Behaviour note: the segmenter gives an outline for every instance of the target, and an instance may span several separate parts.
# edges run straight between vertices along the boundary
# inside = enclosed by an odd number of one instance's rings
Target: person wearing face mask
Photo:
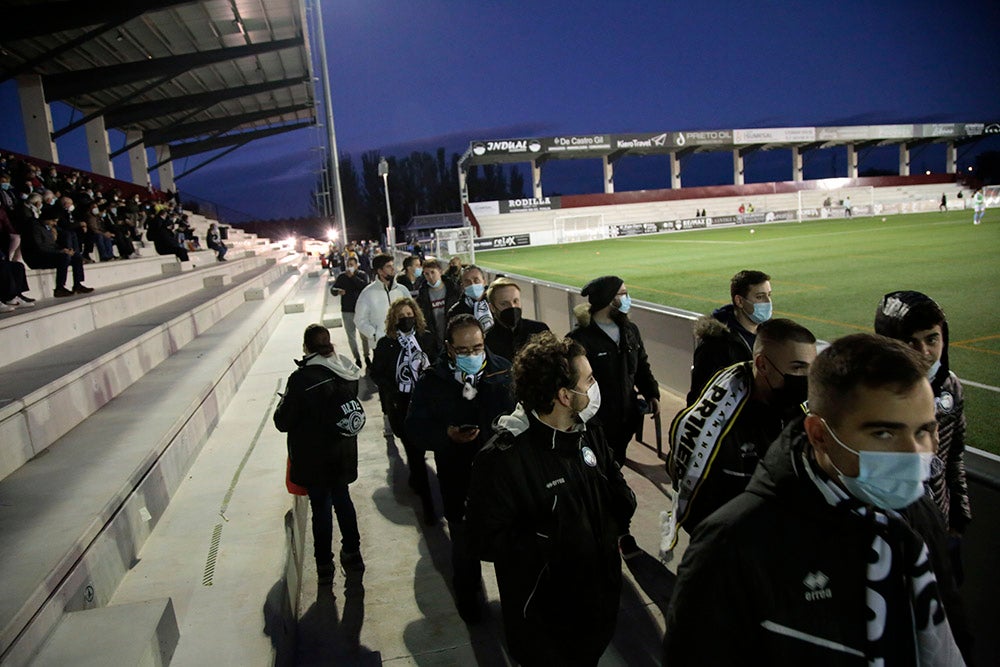
[[[444,513],[451,537],[453,578],[456,606],[463,621],[474,623],[481,619],[484,606],[480,560],[471,549],[464,521],[465,503],[468,492],[473,458],[492,434],[492,425],[499,416],[510,413],[515,407],[510,390],[510,362],[493,354],[486,348],[482,326],[474,316],[463,314],[449,320],[446,332],[446,350],[419,379],[413,391],[405,424],[406,433],[420,439],[421,443],[434,454]]]
[[[461,299],[461,292],[457,285],[443,277],[440,263],[433,259],[428,259],[423,264],[423,280],[416,299],[423,313],[429,331],[433,333],[440,345],[444,344],[446,317],[447,311]]]
[[[620,467],[625,463],[627,446],[631,442],[641,423],[642,416],[638,399],[639,392],[648,403],[653,417],[659,412],[659,386],[652,372],[638,327],[626,316],[631,307],[631,299],[621,278],[614,276],[604,276],[590,281],[580,293],[589,299],[589,304],[582,304],[575,309],[578,326],[567,335],[581,344],[586,351],[588,360],[602,389],[602,404],[597,416],[604,428],[606,438]],[[626,559],[638,555],[640,550],[631,534],[626,534],[621,541],[622,554]]]
[[[517,351],[522,348],[533,335],[550,329],[545,323],[522,317],[522,311],[520,297],[520,287],[512,280],[501,277],[493,281],[487,291],[486,298],[494,317],[495,324],[486,335],[486,345],[493,353],[510,360],[514,358]]]
[[[466,516],[470,537],[481,559],[494,562],[504,622],[505,638],[511,657],[521,665],[596,665],[614,635],[621,590],[621,564],[617,538],[625,532],[637,504],[594,416],[602,402],[602,387],[595,378],[583,347],[575,341],[545,332],[535,336],[516,354],[512,372],[517,408],[497,421],[496,434],[474,460]]]
[[[720,370],[739,362],[751,360],[754,342],[758,325],[771,319],[772,309],[770,276],[758,270],[742,270],[733,276],[730,282],[731,303],[717,309],[710,315],[703,316],[696,321],[694,327],[695,346],[691,374],[691,383],[686,404],[691,405],[707,382]]]
[[[447,311],[447,319],[451,318],[461,314],[472,314],[481,324],[486,333],[494,326],[493,315],[486,297],[486,289],[487,285],[484,271],[479,266],[469,265],[462,270],[460,284],[462,291],[462,299]]]
[[[355,308],[355,322],[357,329],[368,341],[370,346],[374,348],[378,340],[385,335],[384,324],[391,303],[400,298],[409,298],[409,291],[404,287],[396,283],[395,277],[396,273],[391,254],[382,254],[374,257],[371,264],[376,278],[363,289],[358,298]]]
[[[809,371],[808,392],[809,413],[792,423],[771,446],[752,477],[746,491],[701,522],[680,564],[666,621],[664,664],[742,664],[751,654],[755,663],[771,665],[964,665],[971,647],[966,621],[949,566],[943,521],[924,485],[931,473],[937,437],[934,397],[926,377],[928,364],[905,344],[874,334],[854,334],[837,340],[817,356]]]
[[[808,368],[816,356],[816,338],[808,329],[788,319],[774,319],[759,325],[754,347],[753,360],[736,364],[719,372],[706,386],[697,400],[674,418],[669,431],[670,452],[666,464],[676,491],[671,517],[675,524],[668,551],[676,545],[678,526],[691,535],[703,519],[743,491],[768,448],[787,424],[802,414],[802,405],[806,400]]]
[[[422,284],[423,265],[420,257],[414,255],[408,257],[403,260],[403,272],[396,277],[396,282],[406,288],[409,292],[411,297],[415,299],[418,295]]]
[[[358,366],[362,366],[361,356],[358,349],[355,319],[355,309],[360,294],[369,283],[369,279],[366,273],[360,270],[357,256],[349,255],[345,261],[345,270],[337,276],[330,288],[330,295],[341,296],[341,310],[342,320],[350,349]],[[369,339],[362,334],[361,339],[363,349],[364,367],[370,366]]]
[[[386,335],[378,341],[373,357],[371,375],[379,390],[379,398],[383,403],[393,433],[403,444],[409,469],[408,485],[422,500],[424,522],[428,525],[436,525],[437,519],[429,487],[425,458],[426,452],[418,433],[411,435],[405,430],[405,420],[411,397],[421,373],[427,370],[438,355],[438,345],[435,336],[428,331],[422,312],[413,299],[397,299],[390,307],[385,324]]]
[[[927,375],[934,393],[938,431],[938,445],[936,456],[942,462],[935,469],[929,483],[932,497],[940,509],[950,536],[949,545],[957,580],[963,580],[960,553],[961,538],[972,517],[964,460],[966,421],[964,413],[964,392],[958,377],[950,369],[948,350],[948,323],[944,312],[936,302],[925,294],[914,291],[895,291],[885,295],[879,303],[874,322],[875,332],[908,344],[931,365]]]

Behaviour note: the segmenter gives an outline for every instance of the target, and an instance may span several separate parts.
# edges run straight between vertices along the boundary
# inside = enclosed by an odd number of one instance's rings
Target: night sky
[[[1000,120],[1000,2],[698,2],[444,2],[336,0],[323,5],[339,151],[355,154],[373,148],[394,156],[445,146],[449,152],[463,152],[471,139],[577,134],[762,127]],[[306,215],[320,155],[321,130],[309,129],[252,143],[179,182],[180,190],[262,217]],[[546,194],[600,191],[600,160],[549,163],[543,175]],[[617,190],[668,187],[666,157],[623,159],[616,172]],[[15,85],[0,84],[0,147],[25,151]],[[731,156],[698,154],[685,166],[684,185],[731,182]],[[755,153],[747,162],[747,181],[791,180],[788,152]],[[816,152],[805,165],[807,179],[844,174],[843,149]],[[59,141],[62,162],[88,169],[83,128]],[[939,145],[913,152],[912,170],[944,171],[944,147]],[[896,150],[892,147],[863,155],[861,168],[896,168]],[[960,149],[959,164],[963,170],[980,150],[999,146],[983,142],[973,150]],[[55,126],[66,124],[71,111],[54,104]],[[174,164],[177,174],[202,161],[197,157]],[[120,177],[128,178],[127,159],[114,162]],[[125,143],[121,133],[111,132],[113,149]]]

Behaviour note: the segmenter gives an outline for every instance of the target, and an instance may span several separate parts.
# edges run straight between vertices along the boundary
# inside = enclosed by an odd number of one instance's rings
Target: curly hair
[[[534,410],[542,414],[549,414],[553,409],[557,392],[562,388],[573,388],[579,383],[580,378],[573,363],[574,358],[587,355],[585,349],[577,342],[567,337],[560,339],[550,332],[544,331],[531,337],[528,342],[516,355],[513,363],[512,376],[514,395],[527,411]]]
[[[402,308],[409,306],[413,311],[415,318],[415,329],[416,333],[421,334],[426,330],[426,322],[421,309],[414,299],[409,297],[404,298],[400,297],[393,301],[388,310],[385,322],[385,327],[386,335],[394,338],[398,338],[398,322]]]

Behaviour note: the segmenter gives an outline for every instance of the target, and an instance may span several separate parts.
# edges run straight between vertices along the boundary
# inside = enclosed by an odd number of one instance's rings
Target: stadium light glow
[[[930,175],[931,173],[931,171],[930,170],[926,170],[925,173],[925,175]]]
[[[328,240],[332,242],[336,240],[338,236],[338,231],[332,228],[329,228],[326,235]]]
[[[295,243],[295,238],[291,236],[288,236],[284,241],[285,244],[289,246],[293,246]]]

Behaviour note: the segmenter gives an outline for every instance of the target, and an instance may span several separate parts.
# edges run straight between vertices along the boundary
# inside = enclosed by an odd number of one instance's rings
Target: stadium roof
[[[316,124],[314,89],[304,0],[111,0],[87,3],[76,0],[9,0],[5,2],[0,27],[0,81],[28,73],[40,74],[47,102],[62,101],[81,111],[84,116],[63,128],[55,128],[54,139],[102,114],[107,127],[142,132],[145,145],[169,144],[174,159]]]
[[[613,134],[567,135],[554,137],[480,140],[471,142],[459,163],[462,169],[472,165],[533,161],[540,163],[554,159],[608,158],[613,160],[626,155],[641,155],[735,150],[750,151],[797,147],[801,149],[825,148],[840,145],[853,144],[857,147],[906,143],[911,146],[924,143],[973,141],[989,134],[1000,134],[1000,122],[980,122],[976,123],[946,123],[851,126],[730,129],[693,131],[669,131],[638,134]]]

